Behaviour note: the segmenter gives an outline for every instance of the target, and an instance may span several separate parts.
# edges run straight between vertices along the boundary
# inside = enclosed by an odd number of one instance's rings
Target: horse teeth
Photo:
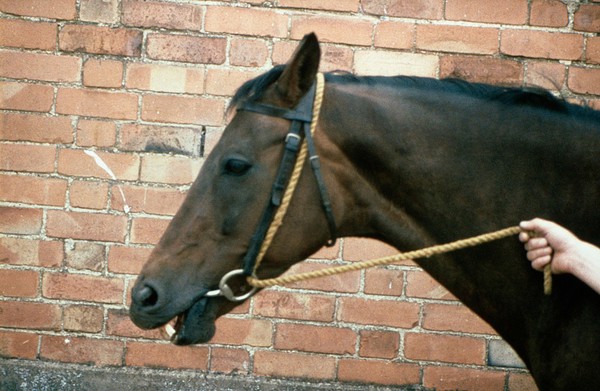
[[[164,326],[165,333],[166,332],[170,338],[173,337],[173,336],[176,332],[175,328],[168,323]]]

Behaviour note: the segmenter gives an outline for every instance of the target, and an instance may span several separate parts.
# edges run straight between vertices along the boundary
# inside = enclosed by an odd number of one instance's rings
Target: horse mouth
[[[203,297],[196,301],[193,305],[183,312],[178,315],[174,318],[174,326],[170,322],[165,325],[165,330],[170,337],[170,340],[173,344],[182,346],[187,345],[207,342],[213,337],[215,332],[214,317],[210,314],[209,307],[209,298]]]

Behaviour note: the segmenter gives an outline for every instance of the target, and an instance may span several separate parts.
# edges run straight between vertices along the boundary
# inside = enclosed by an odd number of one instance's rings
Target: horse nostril
[[[151,307],[155,305],[158,301],[158,294],[155,289],[145,284],[142,288],[135,292],[133,299],[140,305],[144,307]]]

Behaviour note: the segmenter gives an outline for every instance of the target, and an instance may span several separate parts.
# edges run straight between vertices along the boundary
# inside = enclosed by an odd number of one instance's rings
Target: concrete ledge
[[[141,368],[124,368],[120,367],[100,368],[82,365],[50,362],[0,359],[0,390],[47,391],[59,390],[64,391],[104,391],[108,390],[131,391],[177,391],[181,390],[224,391],[261,391],[265,390],[314,391],[330,390],[359,391],[426,391],[420,385],[387,387],[366,385],[356,385],[334,382],[309,382],[297,380],[265,378],[259,377],[208,374],[192,371],[165,370]]]

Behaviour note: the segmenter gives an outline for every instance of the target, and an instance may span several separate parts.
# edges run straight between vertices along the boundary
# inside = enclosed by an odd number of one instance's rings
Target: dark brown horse
[[[600,113],[556,99],[544,91],[495,87],[452,80],[438,80],[402,77],[390,78],[327,74],[322,109],[314,139],[321,161],[322,175],[331,200],[338,236],[377,237],[403,251],[462,238],[516,224],[523,219],[538,216],[556,220],[589,241],[600,244]],[[224,298],[205,297],[227,272],[240,268],[270,196],[291,120],[275,115],[297,106],[313,85],[321,56],[316,36],[308,35],[287,65],[278,67],[243,85],[232,101],[233,108],[240,108],[207,160],[182,205],[144,267],[132,291],[131,318],[141,328],[157,328],[177,316],[175,344],[204,343],[213,336],[215,319],[235,306]],[[520,354],[541,389],[600,389],[600,296],[570,275],[555,276],[553,295],[544,297],[540,274],[532,270],[516,237],[417,262],[471,309],[488,322]],[[281,227],[257,272],[259,277],[276,277],[295,263],[305,259],[328,241],[330,233],[314,176],[306,168]],[[272,112],[246,109],[247,105],[273,108]]]

